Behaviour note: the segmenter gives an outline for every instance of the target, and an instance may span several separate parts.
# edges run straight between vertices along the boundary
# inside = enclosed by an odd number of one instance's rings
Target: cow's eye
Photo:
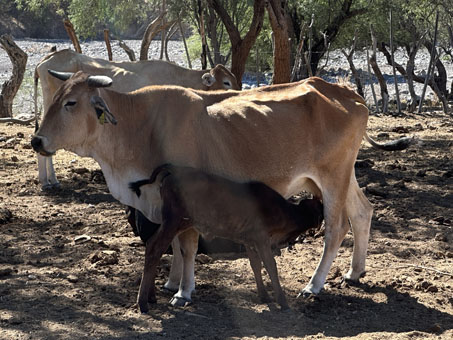
[[[231,83],[229,81],[225,81],[222,83],[226,86],[231,87]]]
[[[70,107],[71,107],[75,105],[76,105],[76,101],[69,101],[65,103],[64,106],[67,111]]]

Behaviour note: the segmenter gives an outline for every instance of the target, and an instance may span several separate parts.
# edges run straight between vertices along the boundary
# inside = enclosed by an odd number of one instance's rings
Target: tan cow
[[[256,282],[258,294],[262,302],[270,301],[262,280],[261,269],[263,263],[270,277],[276,300],[284,310],[289,308],[285,295],[280,285],[277,268],[272,252],[273,248],[282,248],[295,241],[298,236],[312,228],[319,228],[323,220],[322,212],[323,208],[319,199],[303,199],[296,205],[286,200],[273,190],[262,183],[254,181],[243,183],[239,183],[189,167],[177,167],[167,164],[156,168],[150,178],[132,183],[130,187],[139,197],[145,188],[140,188],[155,183],[159,186],[162,203],[162,217],[163,223],[146,245],[145,264],[138,302],[141,312],[148,312],[148,301],[156,301],[155,292],[155,274],[160,258],[176,235],[188,228],[195,226],[200,233],[208,239],[214,236],[232,240],[245,246]]]
[[[81,70],[94,75],[104,75],[113,79],[112,89],[121,92],[132,91],[148,85],[177,85],[204,90],[233,89],[240,90],[234,75],[222,65],[218,65],[209,71],[187,69],[172,63],[159,60],[139,61],[135,62],[123,61],[116,62],[87,56],[68,49],[49,54],[38,64],[35,70],[35,93],[37,93],[38,78],[41,80],[44,113],[48,110],[54,94],[63,82],[47,73],[49,69],[73,73]],[[58,184],[51,157],[38,156],[39,181],[44,188]],[[35,102],[35,112],[37,111]]]
[[[152,86],[125,94],[103,88],[112,84],[111,79],[78,72],[58,89],[38,131],[32,141],[33,148],[43,155],[50,156],[60,149],[67,149],[80,155],[92,157],[100,164],[111,194],[121,202],[139,209],[153,222],[161,223],[159,190],[148,190],[139,198],[128,189],[128,183],[147,177],[158,165],[165,163],[192,167],[237,181],[257,180],[266,184],[286,198],[305,190],[311,191],[323,200],[325,224],[325,244],[322,258],[311,279],[303,291],[303,295],[316,294],[321,290],[339,247],[351,223],[354,236],[354,246],[351,266],[344,278],[357,281],[364,272],[372,212],[372,207],[359,187],[355,176],[354,165],[367,126],[368,110],[362,97],[344,86],[328,83],[316,77],[296,83],[277,85],[246,91],[223,91],[205,92],[173,86]],[[179,290],[174,297],[178,304],[190,301],[194,285],[194,261],[198,235],[192,228],[178,236],[184,255],[183,270]]]

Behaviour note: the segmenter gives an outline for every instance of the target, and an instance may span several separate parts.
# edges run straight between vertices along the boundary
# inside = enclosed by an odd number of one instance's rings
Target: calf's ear
[[[202,77],[202,84],[208,87],[212,86],[216,81],[216,79],[213,75],[209,73],[204,73]]]
[[[90,102],[93,107],[95,110],[99,122],[102,126],[105,123],[110,123],[116,126],[117,122],[117,121],[113,114],[110,111],[107,105],[103,99],[99,96],[96,95],[91,97]]]

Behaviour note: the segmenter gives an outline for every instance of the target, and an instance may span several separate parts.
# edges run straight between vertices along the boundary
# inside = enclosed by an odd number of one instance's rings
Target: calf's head
[[[324,218],[323,213],[323,205],[320,200],[316,198],[310,199],[303,199],[299,202],[298,207],[299,212],[301,217],[302,217],[302,221],[307,229],[315,229],[320,227],[322,223]]]
[[[237,82],[236,78],[233,73],[231,73],[224,65],[218,64],[208,73],[203,74],[202,81],[203,85],[207,86],[209,90],[226,89],[241,90]]]
[[[44,116],[41,126],[36,133],[31,142],[33,149],[40,154],[48,156],[63,148],[77,152],[77,147],[97,138],[97,133],[99,124],[109,123],[115,125],[117,121],[110,111],[107,105],[100,95],[100,88],[111,86],[112,81],[109,77],[103,76],[92,76],[82,72],[73,73],[65,73],[49,70],[50,74],[60,79],[65,81],[55,93],[50,106]]]

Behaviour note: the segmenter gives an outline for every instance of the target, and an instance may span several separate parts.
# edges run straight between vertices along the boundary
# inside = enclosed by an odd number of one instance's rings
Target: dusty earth
[[[295,298],[311,276],[322,252],[323,237],[311,236],[276,258],[283,286],[292,310],[282,313],[276,304],[261,304],[256,295],[254,279],[246,258],[239,254],[198,255],[196,267],[196,291],[193,295],[193,304],[183,308],[174,308],[167,303],[172,295],[162,290],[158,291],[158,302],[146,316],[138,312],[135,303],[142,267],[144,248],[127,224],[123,207],[111,197],[98,166],[94,161],[61,150],[55,158],[56,171],[61,182],[61,189],[43,192],[37,180],[37,161],[30,144],[33,126],[2,124],[0,130],[0,339],[151,339],[164,337],[171,339],[300,339],[338,338],[357,339],[453,339],[453,118],[436,110],[419,114],[370,116],[369,133],[382,141],[413,134],[423,142],[402,152],[380,152],[363,143],[356,169],[359,183],[375,208],[367,262],[367,273],[358,285],[343,283],[341,277],[347,271],[352,251],[352,233],[347,235],[321,294],[306,300]],[[168,272],[171,255],[164,255],[157,283],[164,284]]]

